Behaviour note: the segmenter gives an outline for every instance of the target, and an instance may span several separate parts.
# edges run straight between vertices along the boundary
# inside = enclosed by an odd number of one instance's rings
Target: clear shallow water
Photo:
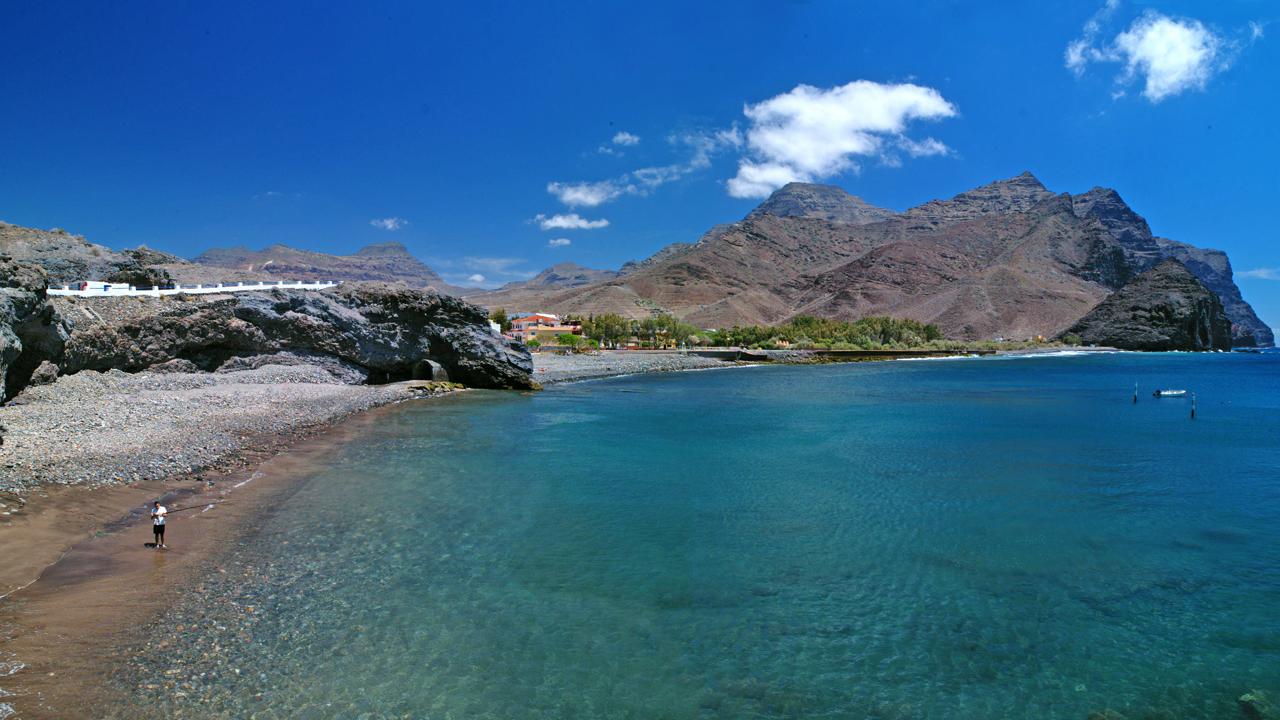
[[[146,652],[122,681],[149,711],[182,707],[186,716],[257,714],[261,717],[604,718],[800,717],[1079,718],[1108,707],[1134,718],[1237,717],[1236,697],[1253,688],[1280,694],[1280,355],[1171,355],[962,360],[747,369],[633,377],[563,386],[532,395],[483,393],[398,408],[364,439],[334,450],[332,464],[312,477],[165,622],[175,629],[171,646]],[[1198,392],[1198,419],[1189,421],[1189,401],[1150,398],[1152,388],[1174,386]]]

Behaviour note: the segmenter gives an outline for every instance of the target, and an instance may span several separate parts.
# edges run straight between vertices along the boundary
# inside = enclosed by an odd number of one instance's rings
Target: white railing
[[[290,281],[274,281],[253,283],[227,283],[184,285],[176,283],[171,286],[142,288],[131,286],[110,284],[106,286],[98,285],[85,289],[74,289],[68,285],[48,289],[47,294],[53,296],[103,297],[156,297],[181,294],[212,294],[260,290],[287,289],[319,290],[337,286],[341,282],[335,281],[318,281],[312,282]]]

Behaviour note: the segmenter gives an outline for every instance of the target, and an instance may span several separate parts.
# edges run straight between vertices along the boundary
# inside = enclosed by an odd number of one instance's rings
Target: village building
[[[531,340],[538,339],[541,344],[550,344],[547,340],[553,341],[556,335],[564,334],[583,335],[581,323],[564,321],[557,315],[546,313],[529,313],[514,316],[511,322],[511,330],[507,333],[508,337],[526,343]]]

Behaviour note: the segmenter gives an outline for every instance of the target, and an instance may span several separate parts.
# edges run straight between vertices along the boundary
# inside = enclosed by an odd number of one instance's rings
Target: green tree
[[[490,320],[498,324],[503,332],[508,332],[511,328],[511,322],[504,308],[497,308],[492,311],[489,316]]]

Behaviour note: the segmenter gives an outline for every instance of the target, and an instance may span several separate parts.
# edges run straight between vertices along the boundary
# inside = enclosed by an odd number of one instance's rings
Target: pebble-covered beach
[[[41,484],[109,484],[159,479],[219,466],[235,466],[247,451],[258,450],[300,431],[334,421],[347,415],[412,396],[403,384],[376,386],[338,384],[329,373],[314,366],[269,366],[229,373],[83,372],[60,378],[55,383],[28,389],[0,411],[0,421],[5,429],[0,455],[0,492],[24,493]]]

